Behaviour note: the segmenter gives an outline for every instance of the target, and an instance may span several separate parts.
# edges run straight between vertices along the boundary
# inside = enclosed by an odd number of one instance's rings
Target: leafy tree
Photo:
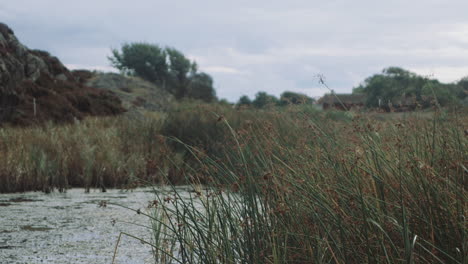
[[[279,102],[279,105],[299,104],[309,104],[314,102],[314,99],[306,95],[301,93],[297,93],[288,91],[286,91],[281,94]]]
[[[468,97],[468,76],[464,76],[457,84],[457,85],[459,88],[459,90],[457,92],[457,97],[462,100],[463,100]]]
[[[458,100],[456,95],[459,88],[458,86],[454,84],[444,85],[432,82],[425,85],[423,87],[421,95],[422,95],[422,101],[423,106],[428,107],[437,103],[442,106],[453,105],[451,104],[456,104]]]
[[[362,84],[358,86],[353,88],[352,91],[353,94],[361,94],[365,93],[364,87]]]
[[[125,74],[137,75],[151,82],[161,85],[178,99],[185,97],[190,97],[203,100],[209,102],[216,100],[216,94],[213,85],[213,80],[207,73],[197,73],[198,67],[196,63],[189,60],[182,52],[170,47],[162,48],[155,44],[141,43],[131,43],[122,45],[121,52],[113,48],[112,55],[108,58],[111,64]]]
[[[399,102],[409,101],[407,100],[414,97],[413,103],[417,102],[427,107],[436,102],[443,106],[457,102],[457,94],[461,94],[460,84],[456,85],[449,85],[443,84],[438,81],[427,78],[397,67],[391,67],[383,70],[381,74],[374,75],[366,79],[363,84],[353,89],[353,93],[365,93],[367,96],[366,106],[371,107],[378,107],[380,102],[384,105],[392,104],[397,106]]]
[[[231,106],[233,105],[228,101],[229,100],[222,98],[224,99],[219,100],[218,102],[220,105]]]
[[[179,51],[173,48],[166,48],[165,52],[167,56],[168,66],[168,84],[176,98],[179,99],[187,95],[188,89],[189,84],[191,75],[196,75],[196,64],[192,62],[188,59]]]
[[[250,99],[247,95],[244,95],[240,97],[237,104],[239,106],[248,106],[252,105],[252,101]]]
[[[466,76],[462,78],[458,81],[458,85],[462,87],[464,87],[462,88],[468,90],[468,76]]]
[[[203,73],[197,73],[190,78],[190,83],[187,96],[191,98],[198,99],[202,100],[206,102],[212,102],[216,100],[216,93],[213,87],[213,81],[209,74]]]
[[[153,83],[162,84],[167,79],[168,73],[168,67],[166,59],[166,52],[157,45],[145,43],[132,43],[130,44],[124,44],[121,48],[121,53],[116,49],[112,49],[112,56],[108,57],[112,65],[113,66],[126,74],[137,75]]]
[[[267,94],[266,92],[258,92],[255,97],[255,98],[252,103],[254,107],[259,108],[264,108],[268,106],[275,105],[278,103],[278,99],[275,96]]]
[[[383,70],[382,74],[378,74],[366,79],[364,85],[358,88],[362,91],[367,94],[367,100],[366,105],[370,107],[375,107],[379,106],[379,102],[383,102],[385,104],[397,100],[403,96],[409,96],[421,88],[416,86],[416,90],[413,91],[415,83],[411,87],[411,82],[416,76],[412,73],[400,68],[395,67],[391,67]]]

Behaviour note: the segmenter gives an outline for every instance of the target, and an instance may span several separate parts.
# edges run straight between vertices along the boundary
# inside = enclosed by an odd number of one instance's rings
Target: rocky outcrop
[[[173,96],[163,89],[152,83],[135,76],[126,76],[114,73],[99,73],[80,70],[81,71],[73,71],[74,74],[81,76],[82,81],[88,86],[112,91],[120,98],[123,103],[124,107],[128,110],[128,114],[135,116],[135,113],[149,111],[149,112],[160,111],[166,111],[175,100]]]
[[[30,50],[18,41],[13,31],[6,25],[0,22],[0,125],[7,123],[23,125],[51,120],[57,122],[64,122],[82,118],[88,115],[109,115],[118,114],[124,111],[120,100],[111,92],[89,87],[80,82],[56,57],[51,56],[48,52],[36,50]]]

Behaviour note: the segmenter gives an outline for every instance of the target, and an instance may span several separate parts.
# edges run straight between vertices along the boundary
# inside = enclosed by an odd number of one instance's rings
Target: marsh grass
[[[147,215],[152,222],[153,241],[146,241],[153,246],[157,262],[162,263],[468,263],[467,214],[468,118],[465,111],[453,112],[437,109],[432,113],[393,114],[321,112],[306,106],[295,106],[266,110],[234,109],[225,106],[182,104],[164,117],[154,116],[134,121],[123,118],[88,119],[78,124],[59,126],[50,124],[40,127],[22,129],[0,128],[0,191],[49,190],[79,186],[105,188],[119,186],[135,186],[142,183],[170,183],[175,192],[169,196],[159,196]],[[177,191],[174,184],[196,184],[188,198]]]
[[[35,190],[48,192],[55,188],[61,191],[71,187],[100,188],[122,187],[142,183],[155,183],[161,179],[159,165],[156,161],[161,158],[162,149],[164,145],[159,143],[156,135],[163,121],[162,115],[140,120],[130,120],[124,117],[112,118],[91,118],[79,123],[64,125],[57,125],[50,123],[40,127],[20,128],[0,128],[0,192],[13,192]]]
[[[467,263],[466,217],[467,203],[467,138],[463,131],[467,125],[467,117],[460,113],[444,113],[437,110],[430,118],[415,115],[379,120],[356,114],[334,120],[315,113],[295,108],[284,111],[264,113],[237,113],[232,126],[228,114],[224,113],[222,118],[212,117],[224,126],[206,145],[190,146],[179,142],[198,163],[185,170],[187,178],[203,173],[205,181],[212,189],[207,192],[199,192],[191,199],[178,199],[177,194],[169,200],[159,199],[157,216],[151,219],[162,228],[153,228],[155,238],[158,250],[171,258],[159,259],[162,263],[180,262],[185,263]],[[205,132],[213,128],[212,122],[204,131],[205,121],[190,123]],[[203,147],[214,150],[207,154]],[[191,116],[182,111],[179,116]]]

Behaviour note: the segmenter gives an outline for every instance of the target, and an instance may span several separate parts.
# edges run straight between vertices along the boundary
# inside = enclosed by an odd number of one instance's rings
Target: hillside
[[[113,73],[107,73],[91,72],[83,70],[78,70],[73,72],[75,76],[80,76],[80,81],[82,82],[87,86],[110,91],[116,94],[122,102],[124,107],[127,109],[129,114],[141,113],[148,111],[166,111],[174,100],[174,98],[171,94],[152,83],[144,80],[138,77],[129,76]]]
[[[0,23],[0,124],[24,125],[35,124],[50,120],[57,123],[67,122],[93,115],[116,115],[125,111],[119,98],[112,92],[87,86],[77,80],[76,76],[63,65],[58,58],[51,56],[47,51],[31,50],[19,42],[14,33],[7,25]]]

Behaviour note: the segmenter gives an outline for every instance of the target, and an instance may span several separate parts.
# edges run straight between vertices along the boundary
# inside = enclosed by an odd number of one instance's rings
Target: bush
[[[284,105],[297,104],[312,104],[315,100],[311,98],[304,94],[286,91],[281,94],[280,99],[278,104],[284,106]]]
[[[258,92],[255,97],[255,98],[252,103],[253,106],[257,108],[262,108],[269,107],[277,105],[278,101],[278,100],[275,96],[267,94],[266,92]]]

